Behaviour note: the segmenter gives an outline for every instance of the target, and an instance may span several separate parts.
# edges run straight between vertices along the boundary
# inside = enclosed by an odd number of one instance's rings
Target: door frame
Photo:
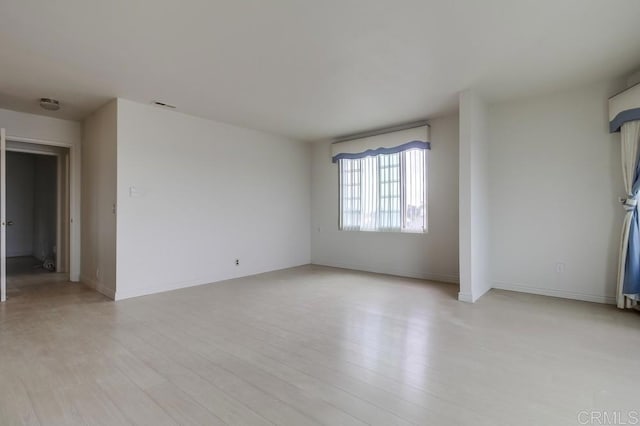
[[[0,233],[0,302],[4,302],[6,299],[6,148],[6,133],[5,128],[0,128],[0,176],[2,177],[0,180],[0,224],[1,228]]]
[[[23,143],[41,146],[48,146],[64,148],[68,148],[68,163],[66,180],[68,184],[65,198],[68,198],[68,222],[66,223],[68,230],[68,252],[67,256],[69,280],[73,282],[78,282],[80,275],[80,177],[81,170],[80,155],[80,147],[71,142],[29,138],[6,134],[6,141],[18,142]],[[36,148],[30,153],[46,154]]]
[[[60,148],[60,150],[51,151],[35,149],[27,147],[20,147],[10,146],[11,142],[19,142],[13,139],[6,139],[5,152],[19,153],[48,156],[56,158],[56,246],[57,250],[56,257],[56,272],[60,272],[69,273],[69,257],[70,253],[69,240],[69,225],[70,220],[69,191],[69,149],[66,147],[52,147],[55,148]]]

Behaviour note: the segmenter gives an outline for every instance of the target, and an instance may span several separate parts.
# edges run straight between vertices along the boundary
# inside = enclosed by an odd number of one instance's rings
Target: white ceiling
[[[640,0],[269,0],[1,0],[0,5],[0,107],[45,114],[36,104],[39,97],[59,98],[64,107],[53,116],[80,120],[113,96],[144,102],[159,100],[176,105],[183,112],[308,141],[435,116],[457,109],[457,92],[473,86],[493,101],[560,89],[630,72],[640,65]]]

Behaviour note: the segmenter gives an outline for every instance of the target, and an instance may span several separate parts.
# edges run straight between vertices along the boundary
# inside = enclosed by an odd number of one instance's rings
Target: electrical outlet
[[[235,261],[235,265],[238,266],[239,266],[239,259],[236,259]]]
[[[565,263],[561,262],[556,262],[556,273],[564,273],[565,271],[565,267],[566,267]]]

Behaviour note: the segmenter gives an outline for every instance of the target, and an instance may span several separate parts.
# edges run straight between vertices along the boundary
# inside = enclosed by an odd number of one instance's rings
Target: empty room
[[[640,2],[633,0],[402,0],[304,1],[0,0],[0,425],[640,425],[640,211]]]

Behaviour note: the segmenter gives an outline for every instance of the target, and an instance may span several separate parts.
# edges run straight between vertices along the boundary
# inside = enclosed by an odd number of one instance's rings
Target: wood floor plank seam
[[[439,396],[435,395],[432,395],[432,396],[437,398]],[[269,344],[268,340],[267,342],[264,343]],[[406,401],[409,403],[411,403],[411,401]]]
[[[188,310],[185,314],[185,315],[189,315],[190,310],[189,312]]]
[[[378,406],[374,403],[368,400],[363,399],[358,395],[356,395],[350,392],[346,391],[338,386],[333,386],[338,390],[345,392],[355,397],[360,399],[364,402],[370,403],[375,406],[384,410],[396,416],[400,415],[396,413],[385,408],[382,408]],[[233,353],[229,353],[233,356],[237,356],[237,354]],[[405,419],[405,421],[412,421],[409,419]],[[403,418],[401,415],[399,418]],[[303,374],[307,374],[305,373],[303,372]],[[314,376],[310,376],[308,377],[312,377]],[[175,321],[175,316],[174,319]],[[318,378],[313,378],[316,379]]]
[[[350,392],[346,391],[338,386],[335,386],[335,388],[344,392],[354,397],[363,400],[361,402],[370,403],[377,408],[381,410],[385,411],[394,416],[397,416],[397,414],[384,408],[377,405],[369,401],[365,400],[354,394]],[[401,421],[402,417],[396,417],[397,420],[392,423],[397,424]],[[290,381],[277,374],[276,376],[283,380]],[[266,370],[271,374],[276,374],[271,371]],[[256,367],[260,368],[260,365],[254,364]],[[330,403],[332,402],[326,399],[324,400]],[[318,379],[312,376],[309,376],[311,378]],[[237,356],[234,352],[232,356]],[[365,419],[360,418],[361,420],[366,421]],[[249,362],[246,358],[242,358]],[[332,384],[327,384],[330,385]]]
[[[357,418],[353,417],[350,413],[345,412],[338,407],[333,406],[334,405],[326,401],[324,402],[328,404],[328,405],[332,405],[336,410],[343,412],[346,415],[354,418],[354,420]],[[266,374],[273,377],[275,379],[281,380],[280,378],[274,375],[267,371],[262,370],[258,365],[256,368],[263,371],[265,375]],[[268,388],[266,389],[262,386],[258,385],[254,383],[254,385],[267,392],[271,392]],[[203,356],[207,356],[209,355],[205,352],[200,352]],[[234,370],[230,370],[225,367],[222,368],[224,368],[228,371],[229,371],[235,374]],[[228,355],[232,357],[236,358],[235,355],[229,353]],[[204,343],[210,343],[205,340],[200,340]],[[283,381],[284,384],[287,381]],[[304,391],[301,388],[300,391]],[[194,338],[198,338],[196,337],[194,336]],[[236,359],[240,360],[240,358]],[[289,385],[291,384],[286,383]],[[279,396],[278,399],[280,399]]]
[[[200,340],[203,341],[201,342],[206,344],[208,342],[205,340]],[[234,357],[236,356],[232,354],[231,354],[228,355]],[[271,375],[270,373],[266,372],[264,373],[267,374]],[[276,378],[276,376],[273,377]],[[160,321],[162,320],[157,320]],[[206,355],[208,354],[203,354]],[[257,368],[259,368],[258,366]],[[348,414],[347,412],[346,414]]]
[[[245,401],[238,400],[234,397],[231,395],[228,396],[238,401],[240,403],[244,405],[246,405]],[[212,385],[217,387],[215,383],[210,382],[206,377],[199,376],[202,378],[212,384]],[[256,386],[249,382],[244,381],[247,383],[247,384],[258,389]],[[144,337],[138,337],[143,341],[145,341]],[[225,392],[225,390],[221,388],[218,388],[223,392]],[[270,424],[271,422],[267,419],[265,417],[265,421],[268,421]],[[249,407],[246,408],[252,411],[254,411]],[[239,380],[245,381],[243,379],[239,377]],[[235,373],[231,372],[228,373],[235,375]],[[295,409],[295,406],[291,408]],[[257,413],[255,414],[259,415],[261,414]],[[197,372],[193,372],[196,373],[197,375]],[[170,379],[166,379],[169,380],[170,382]],[[303,413],[300,414],[304,415]],[[264,416],[260,416],[263,417],[264,419]]]
[[[578,412],[613,407],[624,412],[638,409],[635,390],[640,379],[640,359],[635,355],[640,344],[640,314],[620,311],[609,306],[494,290],[472,305],[456,301],[457,286],[323,267],[305,266],[115,302],[78,284],[67,283],[62,276],[39,274],[9,281],[9,300],[0,305],[0,394],[0,424],[216,424],[316,426],[320,424],[425,425],[575,425]]]

